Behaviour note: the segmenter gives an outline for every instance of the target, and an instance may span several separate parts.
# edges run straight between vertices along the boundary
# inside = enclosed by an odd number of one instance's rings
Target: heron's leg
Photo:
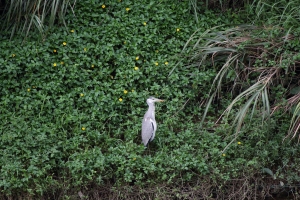
[[[148,143],[150,143],[149,141],[145,147],[144,145],[145,149],[144,153],[148,155],[150,155],[151,154],[150,149],[150,144]]]

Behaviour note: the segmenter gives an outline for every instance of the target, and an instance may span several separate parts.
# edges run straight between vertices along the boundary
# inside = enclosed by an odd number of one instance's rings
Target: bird
[[[157,124],[155,118],[155,102],[161,102],[165,101],[151,96],[146,101],[149,107],[143,118],[142,123],[142,132],[141,137],[142,135],[142,141],[145,147],[154,139],[156,130],[157,130]]]

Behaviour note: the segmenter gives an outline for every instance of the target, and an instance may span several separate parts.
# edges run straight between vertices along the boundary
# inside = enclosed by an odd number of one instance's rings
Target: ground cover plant
[[[230,102],[227,84],[218,93],[225,98],[214,100],[213,105],[207,111],[207,116],[201,127],[202,116],[205,111],[204,103],[210,96],[210,90],[226,56],[216,61],[216,66],[205,60],[202,65],[194,65],[194,61],[187,56],[193,54],[193,48],[187,45],[186,41],[192,43],[213,27],[217,27],[215,31],[225,31],[230,27],[243,23],[241,18],[228,12],[214,14],[203,5],[195,20],[194,6],[188,1],[119,1],[103,2],[94,0],[76,1],[74,12],[71,8],[64,18],[67,26],[43,27],[48,30],[42,34],[37,30],[33,30],[25,38],[23,34],[17,34],[10,40],[11,32],[1,32],[0,39],[1,94],[0,101],[1,132],[0,147],[0,180],[1,198],[21,198],[34,199],[38,198],[61,199],[89,198],[94,199],[143,199],[147,198],[156,199],[198,199],[257,198],[267,196],[282,189],[274,187],[283,183],[285,187],[299,181],[298,159],[299,151],[297,145],[292,141],[281,142],[289,128],[290,117],[277,111],[262,129],[259,111],[254,112],[252,119],[245,116],[242,130],[236,138],[231,127],[234,115],[215,124],[219,116]],[[158,123],[157,137],[146,151],[142,145],[140,136],[141,120],[147,108],[145,100],[150,95],[166,99],[165,103],[157,105],[156,116]],[[279,87],[275,91],[278,96],[285,90]],[[191,34],[197,30],[194,39],[190,39]],[[232,80],[233,74],[227,77]]]

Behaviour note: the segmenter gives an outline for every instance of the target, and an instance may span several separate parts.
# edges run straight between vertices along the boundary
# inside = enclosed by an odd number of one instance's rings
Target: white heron
[[[147,99],[147,103],[149,107],[147,112],[145,114],[142,123],[142,132],[141,137],[142,135],[142,141],[145,147],[154,139],[156,130],[157,130],[157,124],[155,118],[155,102],[161,102],[165,100],[158,99],[154,97],[150,97]]]

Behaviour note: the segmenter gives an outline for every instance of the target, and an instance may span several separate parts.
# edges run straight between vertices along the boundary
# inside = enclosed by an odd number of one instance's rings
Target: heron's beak
[[[158,99],[158,102],[164,102],[166,100]]]

